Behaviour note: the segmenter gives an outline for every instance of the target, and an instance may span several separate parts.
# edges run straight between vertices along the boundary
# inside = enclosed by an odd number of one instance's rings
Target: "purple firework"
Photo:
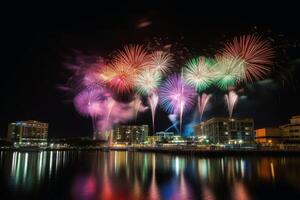
[[[196,94],[195,90],[191,87],[185,84],[183,80],[179,75],[175,74],[168,77],[166,81],[163,84],[160,89],[160,94],[161,104],[164,109],[166,112],[175,114],[179,115],[180,121],[180,131],[181,133],[182,118],[183,112],[189,110],[193,106]]]
[[[75,107],[79,113],[85,116],[88,116],[92,118],[92,121],[94,133],[97,131],[96,123],[97,119],[101,112],[101,101],[100,101],[104,91],[103,90],[102,88],[89,88],[80,92],[74,99],[74,103]]]
[[[85,116],[87,116],[94,117],[98,115],[101,109],[100,106],[100,100],[103,94],[103,90],[100,88],[89,88],[82,91],[78,94],[76,95],[74,99],[74,103],[75,107],[79,113]]]
[[[165,111],[169,113],[179,114],[182,109],[185,111],[189,110],[193,106],[196,94],[194,89],[191,87],[185,84],[185,83],[180,76],[176,74],[177,75],[172,75],[169,77],[167,79],[162,85],[160,89],[160,92],[161,104]]]

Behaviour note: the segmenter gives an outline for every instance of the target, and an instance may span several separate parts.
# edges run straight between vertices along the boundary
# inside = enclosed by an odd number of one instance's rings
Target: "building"
[[[156,143],[160,142],[160,136],[155,135],[153,136],[147,136],[146,139],[146,144],[153,145],[158,144]]]
[[[262,128],[255,130],[255,141],[259,143],[263,143],[276,144],[281,143],[282,139],[281,131],[280,128]]]
[[[168,132],[160,131],[162,132],[157,132],[156,135],[157,136],[159,137],[159,141],[162,142],[167,142],[173,140],[174,136],[174,133],[172,132]]]
[[[284,143],[299,143],[300,141],[300,115],[296,116],[292,116],[291,120],[290,118],[290,123],[288,124],[283,125],[279,127],[281,131],[282,138]]]
[[[46,146],[47,144],[48,130],[48,123],[44,123],[37,121],[31,120],[27,120],[29,121],[20,121],[12,123],[11,122],[8,126],[7,140],[13,142],[17,146]]]
[[[128,145],[135,144],[140,144],[145,142],[146,138],[148,135],[148,129],[149,131],[148,125],[139,125],[141,126],[135,125],[120,125],[116,127],[115,127],[113,131],[113,143],[118,144],[130,144]]]
[[[254,142],[254,123],[253,119],[249,118],[239,119],[230,118],[214,117],[195,126],[194,128],[196,135],[205,138],[211,143],[216,144],[233,144],[250,143]]]

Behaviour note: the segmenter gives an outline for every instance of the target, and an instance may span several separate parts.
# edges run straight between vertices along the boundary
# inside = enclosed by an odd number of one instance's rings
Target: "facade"
[[[124,144],[140,144],[145,142],[148,135],[148,129],[149,131],[148,125],[142,125],[138,126],[132,125],[120,125],[116,127],[115,127],[113,131],[113,143]]]
[[[194,129],[197,136],[205,138],[211,143],[216,144],[233,144],[250,143],[254,142],[254,123],[253,119],[249,118],[240,119],[228,118],[218,117],[214,117],[195,126]]]
[[[156,135],[157,136],[159,137],[159,142],[167,142],[173,140],[174,136],[174,133],[172,132],[165,132],[161,131],[163,132],[157,132]]]
[[[280,126],[281,133],[284,143],[299,143],[300,141],[300,116],[298,115],[299,116],[294,116],[290,119],[290,123],[285,125]]]
[[[153,136],[147,136],[146,139],[147,144],[152,145],[154,145],[158,143],[159,141],[160,143],[160,136],[155,135]]]
[[[272,143],[276,144],[281,143],[282,139],[281,130],[278,128],[263,128],[255,130],[256,136],[255,134],[255,138],[256,142],[261,143],[268,143],[272,144]]]
[[[31,120],[27,120],[29,121],[20,121],[8,124],[8,130],[7,137],[8,141],[14,142],[14,144],[22,146],[46,146],[47,144],[48,130],[48,123],[45,123],[37,121]]]

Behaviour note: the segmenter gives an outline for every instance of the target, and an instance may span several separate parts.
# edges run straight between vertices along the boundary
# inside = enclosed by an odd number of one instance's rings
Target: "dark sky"
[[[113,1],[103,2],[99,5],[49,4],[37,5],[23,4],[7,5],[3,7],[1,28],[2,36],[1,47],[4,53],[1,64],[1,105],[0,138],[7,134],[7,123],[19,120],[34,119],[50,123],[49,133],[50,137],[85,136],[91,134],[91,124],[90,120],[79,115],[75,110],[68,96],[58,90],[57,86],[66,82],[68,73],[64,66],[65,58],[71,55],[72,50],[78,50],[86,54],[92,53],[106,56],[112,51],[130,43],[142,43],[157,37],[176,42],[188,48],[193,54],[207,53],[212,48],[217,48],[224,39],[229,39],[236,35],[256,32],[276,38],[285,45],[278,47],[277,65],[284,69],[284,75],[276,75],[273,82],[262,88],[260,84],[255,85],[247,89],[247,100],[241,100],[236,109],[236,116],[255,118],[256,127],[275,126],[287,122],[290,115],[300,114],[299,97],[299,57],[299,27],[297,6],[290,4],[263,4],[251,1],[243,2],[239,4],[197,3],[186,1],[173,1],[165,2],[157,0],[132,1],[128,3]],[[206,117],[218,115],[226,115],[226,109],[217,95],[213,100]],[[164,122],[157,126],[162,129],[169,126],[166,116],[160,111],[157,121]],[[151,21],[150,25],[144,28],[137,28],[137,24],[142,20]],[[150,120],[150,113],[144,113],[137,123],[141,123]]]

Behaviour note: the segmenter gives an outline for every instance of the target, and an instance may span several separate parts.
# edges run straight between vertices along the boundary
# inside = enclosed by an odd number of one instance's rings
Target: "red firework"
[[[128,92],[132,90],[134,86],[135,80],[138,75],[149,63],[150,59],[148,54],[146,50],[142,46],[138,45],[128,45],[130,46],[125,46],[123,50],[118,52],[118,54],[114,56],[112,64],[108,68],[104,74],[106,75],[106,82],[110,88],[114,89],[117,93],[124,93]]]
[[[246,82],[250,82],[261,79],[271,71],[270,65],[272,64],[272,59],[274,55],[274,52],[269,41],[263,40],[260,36],[252,35],[243,35],[243,36],[234,38],[233,41],[226,43],[224,48],[221,53],[223,56],[236,59],[241,59],[244,63],[243,68],[245,76],[244,79]]]

